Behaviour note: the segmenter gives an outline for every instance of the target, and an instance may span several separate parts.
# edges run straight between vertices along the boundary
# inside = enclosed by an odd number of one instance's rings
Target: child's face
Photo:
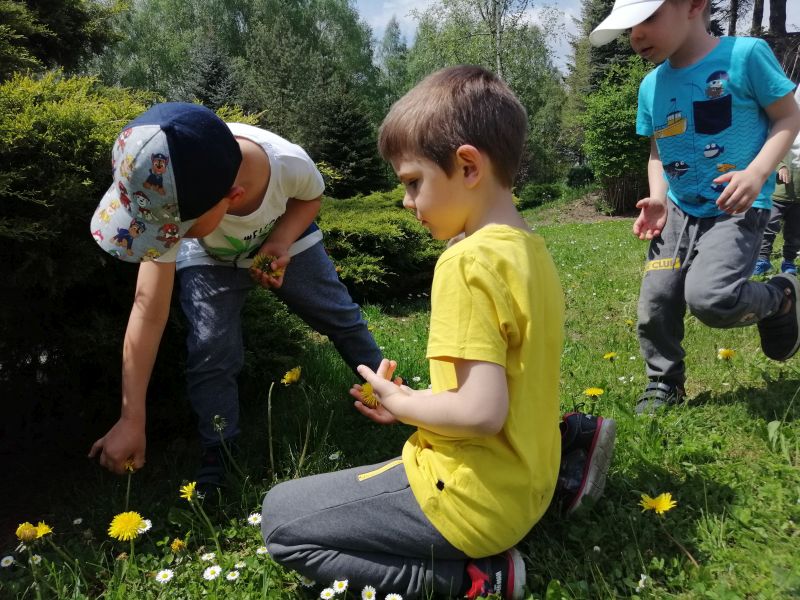
[[[403,204],[405,208],[415,211],[416,216],[423,226],[427,228],[435,239],[447,240],[464,232],[469,214],[469,202],[465,199],[458,170],[450,178],[435,162],[422,158],[399,158],[392,161],[393,168],[406,189]]]
[[[690,29],[690,21],[688,13],[691,7],[691,2],[684,0],[673,1],[667,0],[646,20],[632,28],[630,35],[630,41],[632,49],[643,58],[655,64],[659,64],[677,52],[683,45]]]

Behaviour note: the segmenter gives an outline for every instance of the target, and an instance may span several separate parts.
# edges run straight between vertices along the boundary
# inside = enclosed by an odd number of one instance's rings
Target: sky
[[[416,27],[416,21],[411,13],[415,9],[421,11],[437,1],[435,0],[356,0],[356,5],[361,16],[372,28],[374,38],[381,39],[387,23],[393,15],[397,17],[402,31],[406,38],[407,43],[412,44]],[[531,18],[536,22],[540,9],[546,5],[555,6],[562,13],[558,36],[550,40],[556,65],[564,72],[570,55],[569,36],[578,32],[573,18],[580,18],[581,0],[561,0],[557,2],[530,2],[534,6],[530,11]],[[787,0],[787,31],[800,31],[800,0]],[[764,24],[768,24],[769,2],[765,2]],[[740,26],[749,26],[750,19],[749,15],[740,20]]]

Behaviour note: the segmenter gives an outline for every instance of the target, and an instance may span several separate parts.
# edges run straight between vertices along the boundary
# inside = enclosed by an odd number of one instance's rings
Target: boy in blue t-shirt
[[[763,352],[772,359],[784,361],[794,355],[800,345],[797,279],[785,273],[765,283],[749,281],[770,213],[774,170],[800,129],[800,112],[792,97],[793,85],[782,70],[766,42],[752,38],[712,37],[708,32],[709,0],[616,0],[611,13],[589,36],[593,45],[603,45],[628,28],[633,51],[659,66],[646,76],[639,89],[637,133],[652,137],[648,172],[650,194],[635,205],[642,211],[632,227],[634,235],[651,241],[640,294],[638,334],[650,381],[638,402],[637,413],[650,412],[663,405],[678,403],[684,395],[685,367],[682,343],[686,307],[706,325],[721,328],[758,324]]]

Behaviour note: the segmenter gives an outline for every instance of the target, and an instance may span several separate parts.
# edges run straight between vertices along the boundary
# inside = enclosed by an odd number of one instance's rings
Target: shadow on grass
[[[765,386],[749,386],[737,387],[725,392],[705,391],[700,393],[689,401],[689,405],[732,405],[738,403],[744,404],[752,416],[763,419],[768,422],[776,420],[790,422],[794,421],[800,414],[800,380],[795,375],[791,378],[771,379],[764,374]]]

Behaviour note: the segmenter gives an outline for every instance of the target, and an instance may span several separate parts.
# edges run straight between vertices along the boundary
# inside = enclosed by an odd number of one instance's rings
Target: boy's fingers
[[[102,451],[103,445],[103,437],[94,443],[89,451],[88,458],[94,458],[98,452]]]

